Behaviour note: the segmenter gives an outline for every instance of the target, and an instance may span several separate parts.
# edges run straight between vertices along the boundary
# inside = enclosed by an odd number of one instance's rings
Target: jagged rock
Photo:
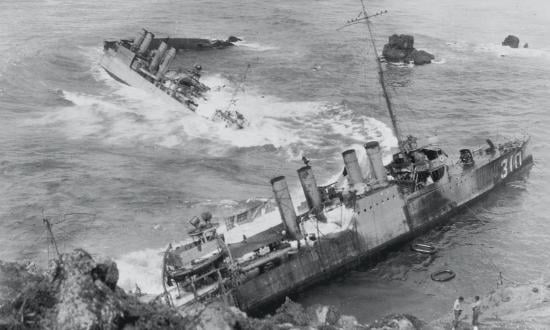
[[[107,266],[97,265],[88,253],[83,250],[76,250],[71,254],[64,254],[60,259],[53,277],[53,281],[58,288],[57,296],[58,302],[58,311],[56,319],[58,327],[65,329],[95,329],[99,327],[108,329],[115,328],[119,320],[125,316],[113,290],[104,281]]]
[[[395,34],[391,36],[390,35],[388,44],[390,48],[408,50],[413,50],[414,48],[414,37],[410,35],[405,35],[403,34],[399,35]]]
[[[98,264],[94,271],[96,276],[110,288],[114,291],[119,278],[119,272],[117,266],[115,262],[111,260],[105,260]]]
[[[321,325],[336,325],[338,322],[341,316],[339,311],[333,306],[325,306],[317,305],[313,307],[317,318],[317,322]]]
[[[215,40],[211,41],[207,44],[199,44],[200,48],[217,48],[219,49],[228,47],[233,46],[235,42],[241,41],[241,39],[237,37],[233,36],[231,36],[226,40]]]
[[[29,283],[37,282],[45,277],[34,272],[30,272],[27,266],[28,265],[11,262],[4,262],[0,261],[0,306],[2,306],[11,300],[15,299],[25,288],[28,282]]]
[[[145,329],[183,329],[188,322],[185,318],[163,305],[147,304],[142,303],[135,297],[127,294],[116,286],[118,271],[115,262],[96,263],[88,253],[83,250],[76,250],[71,253],[63,255],[52,263],[50,270],[45,274],[31,274],[23,265],[0,263],[0,290],[7,288],[20,292],[15,296],[7,292],[7,298],[0,309],[0,319],[10,322],[10,327],[29,327],[41,329],[120,329],[124,328]]]
[[[215,329],[225,330],[250,328],[249,326],[250,320],[248,319],[246,314],[234,307],[228,307],[219,302],[214,302],[203,308],[197,316],[194,323],[188,324],[190,329],[204,330]]]
[[[418,65],[429,64],[435,57],[431,54],[423,50],[419,50],[421,51],[415,49],[411,54],[412,60],[413,60],[415,65]]]
[[[271,319],[276,323],[289,323],[294,324],[298,326],[304,326],[308,325],[311,321],[310,317],[303,306],[294,302],[287,297],[282,305],[277,309],[275,314]]]
[[[364,329],[364,327],[360,325],[356,318],[354,316],[342,315],[338,321],[339,322],[335,325],[339,328],[340,328],[344,330],[353,330]]]
[[[227,40],[226,41],[230,43],[234,43],[243,40],[239,38],[234,36],[229,36]]]
[[[519,38],[513,35],[508,35],[504,40],[502,43],[502,46],[508,46],[512,48],[518,48],[519,46],[519,42],[520,42]]]
[[[409,35],[399,35],[395,34],[389,37],[388,43],[384,46],[382,54],[385,59],[390,62],[405,62],[405,63],[413,61],[417,65],[428,64],[434,59],[434,55],[422,50],[419,51],[414,48],[414,37]]]
[[[366,326],[366,329],[373,330],[384,330],[388,329],[405,330],[413,330],[422,329],[424,325],[422,322],[413,316],[405,314],[396,314],[392,315],[389,315]]]
[[[408,56],[408,52],[404,50],[400,49],[391,48],[387,43],[384,47],[383,52],[383,56],[387,61],[394,62],[403,62]]]

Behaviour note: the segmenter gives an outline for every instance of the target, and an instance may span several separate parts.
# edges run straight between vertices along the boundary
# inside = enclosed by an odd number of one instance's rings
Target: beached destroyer
[[[104,55],[99,63],[108,74],[118,81],[144,90],[178,107],[183,107],[200,115],[197,100],[205,97],[209,87],[199,81],[202,68],[198,65],[191,70],[180,68],[171,70],[170,66],[176,55],[178,49],[197,49],[220,48],[232,45],[233,38],[226,41],[211,41],[206,39],[188,38],[157,38],[150,32],[142,30],[134,40],[124,40],[104,41]],[[249,124],[243,115],[236,110],[218,109],[211,115],[203,115],[208,119],[225,123],[226,127],[241,129]]]
[[[177,307],[192,301],[214,296],[220,297],[246,311],[253,311],[344,270],[357,266],[358,262],[389,248],[403,243],[448,219],[450,215],[489,192],[497,186],[529,170],[534,161],[528,147],[529,138],[525,137],[498,142],[487,139],[485,144],[475,149],[465,148],[459,150],[456,157],[451,158],[438,146],[418,146],[414,137],[402,135],[384,83],[384,73],[378,60],[380,81],[395,134],[399,142],[399,149],[388,166],[383,166],[381,149],[378,142],[372,141],[363,145],[367,156],[360,163],[354,149],[343,152],[344,173],[339,181],[327,186],[318,186],[311,167],[307,164],[297,171],[304,192],[306,209],[297,213],[284,177],[277,177],[271,180],[275,203],[267,202],[257,210],[251,210],[226,219],[224,226],[212,229],[194,246],[202,249],[201,256],[190,259],[182,249],[168,251],[188,260],[185,267],[166,261],[164,281],[178,288],[167,289],[164,295]],[[175,277],[179,266],[189,270],[184,277]],[[370,29],[367,12],[363,11],[362,18]],[[204,224],[204,229],[213,228],[209,224]],[[193,263],[202,266],[195,269]],[[363,170],[369,168],[368,175]]]

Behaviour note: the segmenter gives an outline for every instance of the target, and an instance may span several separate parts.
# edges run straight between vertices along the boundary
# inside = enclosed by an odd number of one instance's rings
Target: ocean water
[[[336,1],[171,1],[58,1],[29,0],[0,3],[0,82],[0,260],[29,259],[44,265],[53,253],[41,218],[49,217],[61,251],[82,247],[98,256],[110,256],[119,263],[122,287],[133,289],[136,283],[146,292],[159,290],[161,252],[168,242],[184,240],[189,217],[207,210],[219,215],[234,213],[251,197],[271,197],[269,178],[285,174],[295,196],[300,197],[296,172],[304,155],[309,158],[320,183],[330,179],[342,167],[341,152],[373,139],[380,140],[387,157],[395,145],[378,83],[376,69],[363,24],[338,29],[361,11],[357,0]],[[546,208],[549,197],[549,151],[550,45],[546,36],[550,20],[550,5],[543,0],[523,1],[376,1],[366,3],[371,12],[388,9],[388,14],[372,19],[379,50],[392,33],[413,34],[416,48],[426,50],[437,56],[434,64],[415,67],[386,66],[387,78],[403,130],[419,137],[422,142],[439,143],[451,155],[463,146],[481,145],[486,138],[529,133],[536,164],[528,176],[500,188],[486,198],[453,218],[451,223],[424,236],[440,249],[435,259],[427,260],[404,249],[372,269],[363,269],[314,287],[297,297],[304,304],[329,303],[365,322],[392,312],[409,312],[428,320],[447,310],[456,296],[482,294],[495,287],[500,271],[509,283],[524,283],[548,278],[547,246],[550,242],[550,226]],[[158,34],[223,39],[233,34],[244,39],[237,47],[223,50],[184,53],[177,59],[180,65],[202,64],[205,82],[214,89],[201,107],[213,109],[227,106],[236,88],[241,84],[247,65],[251,66],[237,101],[238,108],[252,122],[247,131],[231,131],[148,97],[142,91],[113,82],[99,67],[103,39],[133,36],[142,26]],[[435,283],[428,278],[431,271],[444,267],[453,269],[458,275],[452,282]],[[515,34],[530,48],[510,49],[499,45],[508,34]]]

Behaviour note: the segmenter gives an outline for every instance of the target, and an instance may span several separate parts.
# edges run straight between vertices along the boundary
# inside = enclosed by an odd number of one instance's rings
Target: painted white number
[[[502,160],[501,163],[501,178],[503,179],[508,176],[509,173],[512,172],[522,166],[522,155],[521,151],[516,154]]]
[[[501,178],[503,178],[507,177],[508,173],[508,158],[507,160],[506,158],[501,161],[501,166],[502,170],[501,174]]]
[[[516,159],[515,165],[516,163],[516,168],[518,168],[522,166],[522,155],[521,151],[515,155],[515,161]]]

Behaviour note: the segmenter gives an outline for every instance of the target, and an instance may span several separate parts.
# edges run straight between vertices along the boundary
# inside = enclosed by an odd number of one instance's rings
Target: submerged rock
[[[414,47],[414,37],[410,35],[399,35],[395,34],[389,37],[388,43],[384,46],[382,54],[387,61],[394,62],[403,62],[408,63],[412,61],[415,65],[429,64],[435,57],[431,54],[422,50],[416,50]]]
[[[513,35],[508,35],[504,40],[502,43],[502,46],[508,46],[512,48],[518,48],[519,46],[520,41],[519,38]]]

